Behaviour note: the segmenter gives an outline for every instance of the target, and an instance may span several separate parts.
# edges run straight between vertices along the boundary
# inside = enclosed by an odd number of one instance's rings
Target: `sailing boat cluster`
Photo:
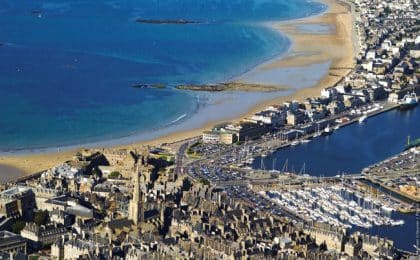
[[[298,189],[262,192],[261,194],[265,196],[275,203],[289,212],[292,212],[307,222],[316,222],[327,223],[346,228],[351,228],[355,226],[368,229],[374,226],[395,226],[404,224],[404,220],[395,220],[391,219],[392,213],[396,209],[391,205],[385,205],[378,199],[366,196],[352,189],[342,185],[334,185],[326,187],[306,187],[302,190]]]

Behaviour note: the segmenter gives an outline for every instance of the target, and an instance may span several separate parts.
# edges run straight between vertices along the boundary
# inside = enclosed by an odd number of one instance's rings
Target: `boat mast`
[[[299,173],[299,175],[304,175],[305,173],[306,163],[304,162],[301,169]]]
[[[275,170],[275,166],[276,158],[274,158],[272,164],[272,170],[274,171]]]
[[[284,163],[282,171],[283,173],[287,172],[288,166],[288,159],[286,159],[285,164]]]
[[[419,255],[420,255],[420,214],[419,205],[417,202],[416,207],[416,254]]]

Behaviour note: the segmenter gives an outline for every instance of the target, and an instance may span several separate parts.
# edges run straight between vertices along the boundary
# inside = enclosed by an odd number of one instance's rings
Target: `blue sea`
[[[174,90],[173,85],[184,84],[223,82],[246,72],[262,62],[280,55],[288,50],[291,44],[288,38],[265,26],[265,22],[294,19],[320,13],[326,9],[325,5],[316,2],[301,0],[128,0],[121,1],[81,0],[65,1],[61,0],[1,0],[0,8],[0,151],[13,151],[65,146],[114,139],[125,136],[164,128],[179,119],[186,120],[198,109],[195,94]],[[135,22],[138,18],[167,20],[180,19],[196,21],[196,24],[148,24]],[[166,89],[135,89],[132,84],[166,84]]]

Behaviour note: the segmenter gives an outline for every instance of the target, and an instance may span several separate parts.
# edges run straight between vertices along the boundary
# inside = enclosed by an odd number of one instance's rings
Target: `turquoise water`
[[[266,60],[284,53],[290,47],[290,40],[265,26],[263,22],[298,18],[322,12],[327,7],[322,4],[300,0],[256,0],[234,1],[201,0],[119,1],[56,1],[28,0],[22,1],[4,0],[0,2],[0,85],[0,151],[11,151],[63,146],[113,139],[137,133],[155,130],[167,126],[181,117],[186,120],[197,110],[196,98],[192,94],[174,90],[172,86],[185,83],[207,83],[224,81],[241,74]],[[136,23],[137,18],[148,19],[180,19],[193,20],[200,23],[184,25],[169,24],[161,25]],[[131,84],[168,84],[167,89],[134,89]]]

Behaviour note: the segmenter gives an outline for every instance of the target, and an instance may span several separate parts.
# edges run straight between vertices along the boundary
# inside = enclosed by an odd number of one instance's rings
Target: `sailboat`
[[[319,123],[317,123],[317,131],[316,132],[313,136],[313,137],[317,137],[321,136],[321,135],[319,127]]]
[[[296,131],[296,135],[295,142],[294,140],[291,144],[291,146],[295,146],[299,144],[300,143],[298,139],[298,134]]]
[[[268,171],[271,173],[280,173],[280,171],[276,170],[275,167],[276,162],[276,158],[274,158],[272,164],[272,170]]]

